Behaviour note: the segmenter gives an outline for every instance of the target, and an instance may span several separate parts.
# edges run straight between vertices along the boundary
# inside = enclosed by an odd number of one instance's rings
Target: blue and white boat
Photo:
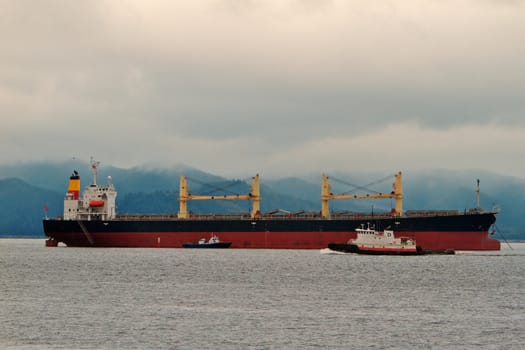
[[[232,243],[233,242],[221,242],[217,235],[212,235],[210,239],[207,242],[205,238],[201,238],[198,242],[190,243],[186,243],[182,244],[183,249],[184,248],[229,248]]]

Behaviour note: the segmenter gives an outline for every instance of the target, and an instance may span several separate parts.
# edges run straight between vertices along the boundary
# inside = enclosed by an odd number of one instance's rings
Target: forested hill
[[[513,239],[525,239],[525,216],[523,212],[525,205],[525,180],[480,171],[454,172],[435,170],[415,173],[407,172],[403,174],[404,198],[404,209],[461,209],[476,207],[476,179],[481,178],[481,206],[486,209],[497,208],[501,210],[497,220],[498,238]],[[43,236],[41,219],[45,216],[61,216],[63,197],[67,189],[69,175],[76,169],[80,174],[83,187],[92,183],[90,164],[76,162],[59,163],[31,163],[7,166],[0,166],[0,202],[2,206],[0,213],[0,236]],[[185,166],[179,166],[167,169],[136,168],[124,169],[109,166],[100,168],[98,183],[105,183],[107,176],[111,176],[118,192],[117,209],[119,213],[176,213],[178,209],[178,195],[179,177],[182,173],[189,178],[190,193],[216,195],[248,193],[251,179],[227,179]],[[296,178],[270,179],[261,174],[262,212],[280,209],[292,212],[301,211],[320,211],[321,176]],[[332,193],[365,193],[355,188],[386,178],[384,174],[349,174],[339,173],[331,175]],[[249,201],[189,201],[189,210],[198,213],[250,212]],[[395,204],[390,200],[331,200],[330,207],[332,211],[389,211]],[[394,171],[389,178],[372,186],[371,191],[390,192]]]

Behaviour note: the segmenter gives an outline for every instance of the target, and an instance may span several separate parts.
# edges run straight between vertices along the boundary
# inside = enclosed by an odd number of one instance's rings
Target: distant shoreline
[[[41,235],[38,236],[34,235],[4,235],[0,234],[0,239],[14,239],[12,238],[21,239],[45,239],[46,237],[47,236]]]

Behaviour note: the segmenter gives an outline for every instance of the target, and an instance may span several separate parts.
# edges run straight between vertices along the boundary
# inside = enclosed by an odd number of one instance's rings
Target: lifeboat
[[[103,200],[99,199],[93,199],[89,201],[89,206],[92,207],[103,207],[105,203]]]

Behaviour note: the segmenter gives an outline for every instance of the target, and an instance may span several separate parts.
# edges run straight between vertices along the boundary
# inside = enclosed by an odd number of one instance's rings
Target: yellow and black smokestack
[[[74,200],[75,199],[79,199],[80,191],[80,178],[77,171],[75,169],[73,173],[70,177],[68,189],[67,193],[72,195]]]

